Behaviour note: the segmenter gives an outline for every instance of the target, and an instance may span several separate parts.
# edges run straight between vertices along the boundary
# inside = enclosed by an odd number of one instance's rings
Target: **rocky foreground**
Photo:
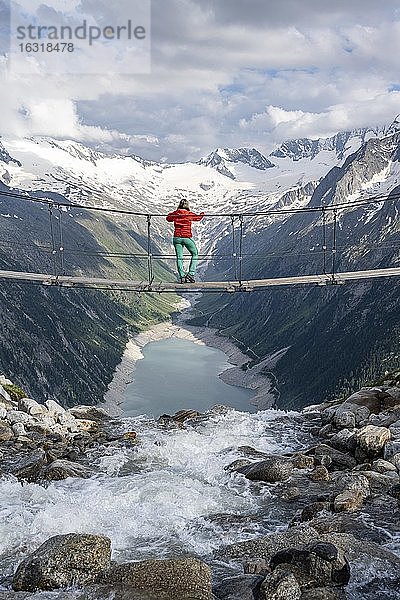
[[[400,539],[398,516],[400,496],[400,373],[396,373],[381,386],[362,389],[348,398],[305,408],[298,420],[313,436],[314,442],[300,451],[284,455],[267,454],[248,446],[237,449],[243,457],[225,467],[235,477],[244,477],[251,482],[251,490],[255,495],[266,488],[277,501],[285,505],[288,521],[287,530],[221,547],[207,563],[192,556],[180,556],[175,559],[120,563],[111,561],[111,540],[105,536],[73,533],[52,537],[24,559],[11,578],[1,583],[0,599],[27,599],[39,591],[65,590],[59,598],[89,600],[113,598],[117,600],[321,600],[352,598],[398,598],[400,589],[400,558],[390,549],[396,536]],[[141,443],[132,430],[116,433],[106,412],[98,408],[81,406],[66,410],[51,399],[43,405],[24,397],[3,376],[0,380],[0,476],[47,485],[47,481],[96,475],[85,457],[94,448]],[[173,416],[164,415],[159,421],[159,427],[193,427],[205,417],[194,411],[182,411]],[[374,577],[364,577],[368,569],[374,570]],[[239,564],[242,574],[232,574]]]

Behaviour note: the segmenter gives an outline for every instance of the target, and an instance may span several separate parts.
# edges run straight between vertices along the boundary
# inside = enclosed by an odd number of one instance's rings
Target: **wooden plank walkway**
[[[108,289],[120,289],[139,292],[200,292],[204,291],[227,292],[240,292],[258,290],[271,287],[314,284],[320,286],[332,284],[342,284],[348,281],[366,280],[375,278],[400,276],[400,267],[392,268],[336,273],[334,277],[330,274],[320,274],[244,281],[214,282],[198,282],[190,284],[180,284],[176,282],[154,282],[150,285],[147,281],[117,280],[69,276],[58,276],[36,273],[29,273],[0,270],[0,279],[12,281],[27,282],[51,286]]]

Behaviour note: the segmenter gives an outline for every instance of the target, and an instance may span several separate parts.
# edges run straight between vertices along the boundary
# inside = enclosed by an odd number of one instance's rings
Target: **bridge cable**
[[[149,285],[151,285],[154,279],[153,265],[152,258],[152,251],[151,253],[152,248],[151,243],[151,216],[149,213],[147,216],[147,249],[148,271],[148,275]]]
[[[341,209],[346,210],[373,203],[393,202],[400,199],[400,193],[388,195],[378,195],[367,198],[345,203],[338,204],[334,207],[328,206],[302,207],[289,209],[279,209],[249,213],[243,213],[243,216],[250,217],[255,217],[285,214],[312,213],[321,212],[323,208],[330,211]],[[119,214],[125,214],[135,216],[147,216],[147,213],[143,213],[135,211],[95,206],[90,206],[83,204],[73,204],[70,202],[58,202],[59,205],[71,208]],[[54,200],[50,200],[47,198],[34,197],[27,195],[19,194],[15,192],[0,191],[0,196],[10,197],[43,204],[54,204]],[[225,217],[230,216],[225,213],[213,213],[206,216],[210,218]],[[167,215],[161,213],[153,213],[151,217],[163,217]]]
[[[327,246],[326,241],[327,243],[326,236],[326,213],[325,206],[322,210],[323,228],[323,243],[322,247],[323,251],[323,274],[326,275],[326,256]]]
[[[335,209],[333,215],[334,213],[333,226],[333,231],[332,252],[332,280],[334,284],[336,281],[335,277],[336,267],[336,263],[337,241],[337,210]]]
[[[240,228],[239,249],[239,277],[238,279],[240,287],[242,285],[243,273],[243,255],[242,251],[243,245],[243,214],[239,214]]]
[[[233,261],[234,277],[236,281],[237,279],[237,256],[236,249],[235,228],[235,215],[231,215],[232,235],[232,255]]]
[[[59,229],[59,241],[60,245],[59,249],[60,253],[61,269],[62,276],[66,274],[65,268],[64,253],[63,231],[62,214],[62,210],[61,206],[58,205],[59,217],[58,221]]]
[[[49,204],[48,209],[50,225],[50,231],[52,251],[53,272],[55,277],[57,278],[58,276],[57,262],[56,258],[57,252],[56,248],[54,231],[53,220],[53,210],[54,206],[53,204]]]

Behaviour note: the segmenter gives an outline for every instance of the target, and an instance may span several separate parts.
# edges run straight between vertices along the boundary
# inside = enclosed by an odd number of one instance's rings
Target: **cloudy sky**
[[[283,140],[301,137],[326,137],[338,131],[357,127],[389,124],[400,111],[400,4],[390,0],[151,0],[151,71],[147,74],[118,72],[116,55],[111,48],[99,50],[94,68],[93,55],[80,57],[82,72],[71,75],[53,73],[32,61],[29,73],[19,73],[10,66],[5,36],[8,1],[0,0],[1,33],[3,54],[0,58],[0,134],[11,136],[41,135],[74,139],[106,149],[137,154],[149,159],[171,162],[199,159],[217,147],[254,146],[266,154]],[[138,20],[133,0],[42,0],[20,0],[19,5],[26,9],[63,13],[67,6],[85,17],[90,15],[104,25]],[[11,13],[20,10],[13,2]]]

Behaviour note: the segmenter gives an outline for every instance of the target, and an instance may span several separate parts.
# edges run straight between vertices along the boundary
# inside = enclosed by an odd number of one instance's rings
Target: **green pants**
[[[173,242],[175,249],[177,261],[177,269],[180,277],[184,277],[185,275],[183,264],[183,251],[184,247],[187,248],[191,255],[191,259],[189,269],[189,274],[194,276],[196,267],[198,260],[198,250],[195,243],[192,238],[188,238],[174,237]]]

